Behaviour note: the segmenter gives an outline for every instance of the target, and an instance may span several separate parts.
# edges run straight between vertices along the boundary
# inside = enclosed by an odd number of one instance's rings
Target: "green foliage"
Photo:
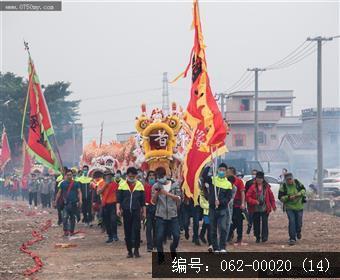
[[[22,145],[21,138],[21,130],[24,107],[27,91],[28,82],[22,77],[17,76],[13,73],[7,72],[6,74],[0,73],[0,126],[2,131],[3,124],[6,128],[7,133],[12,153],[16,155],[20,154]],[[69,88],[71,83],[60,81],[47,86],[43,89],[46,101],[50,112],[51,118],[58,144],[62,145],[68,132],[65,128],[66,126],[75,122],[79,119],[79,107],[80,101],[70,101],[66,100],[72,93]],[[27,138],[29,103],[28,106],[24,132]]]

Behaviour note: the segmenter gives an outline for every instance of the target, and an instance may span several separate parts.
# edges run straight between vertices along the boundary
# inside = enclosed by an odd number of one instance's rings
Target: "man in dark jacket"
[[[217,176],[210,176],[209,174],[210,166],[207,166],[204,170],[202,174],[203,180],[204,183],[209,185],[209,218],[211,230],[211,235],[212,247],[213,248],[209,247],[209,251],[220,252],[226,252],[227,224],[227,220],[231,220],[228,204],[232,196],[232,184],[226,179],[227,173],[227,164],[221,163],[218,168]],[[218,227],[220,232],[219,241],[217,239],[217,233]]]
[[[85,164],[82,169],[82,172],[80,177],[78,177],[78,181],[80,184],[82,193],[82,197],[83,201],[82,205],[83,223],[86,223],[88,226],[92,221],[93,220],[92,213],[92,189],[90,185],[92,178],[88,176],[89,167]]]
[[[133,167],[128,167],[127,172],[126,181],[122,180],[119,185],[117,195],[117,214],[120,216],[122,212],[124,223],[124,230],[126,246],[128,251],[127,257],[131,259],[134,255],[136,258],[140,257],[139,251],[141,236],[140,229],[141,231],[141,218],[145,217],[145,198],[144,187],[142,183],[136,179],[138,173],[137,169]],[[132,248],[134,248],[134,253],[132,253]]]

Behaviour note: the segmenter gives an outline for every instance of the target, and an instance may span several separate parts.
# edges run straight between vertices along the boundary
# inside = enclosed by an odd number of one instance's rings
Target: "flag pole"
[[[27,94],[26,95],[24,108],[23,113],[22,123],[21,134],[21,138],[23,141],[24,137],[24,125],[26,117],[27,107],[28,103],[28,99],[30,84],[29,84],[32,79],[30,77],[27,90]],[[24,45],[29,57],[29,62],[31,65],[31,56],[30,54],[28,42],[27,43],[24,39]],[[33,72],[34,71],[32,71],[31,76]]]
[[[214,155],[213,146],[210,147],[212,161],[213,173],[212,182],[214,187],[215,201],[215,203],[217,199],[218,201],[217,193],[217,189],[214,181],[215,181],[214,179],[216,175],[216,165]],[[217,208],[216,203],[215,204],[215,208]]]
[[[53,133],[52,136],[53,145],[56,150],[57,154],[57,159],[59,163],[61,173],[63,173],[63,165],[60,154],[58,146],[56,139],[55,133]],[[24,110],[23,115],[22,126],[21,135],[21,139],[24,140],[24,125],[26,117],[26,113],[27,109],[28,99],[30,84],[28,84],[28,88],[26,98]],[[33,80],[32,77],[34,73],[33,68],[31,56],[29,48],[28,42],[24,40],[24,45],[29,57],[29,64],[32,69],[31,70],[29,81],[29,83]],[[43,96],[44,99],[44,92],[42,92]],[[52,127],[52,123],[51,121],[51,125]]]

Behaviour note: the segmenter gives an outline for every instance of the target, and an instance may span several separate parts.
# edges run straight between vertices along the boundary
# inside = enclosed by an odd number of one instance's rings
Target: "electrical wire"
[[[269,69],[270,68],[275,67],[280,64],[285,63],[291,59],[296,55],[302,52],[307,48],[309,47],[309,46],[312,42],[307,43],[307,40],[305,40],[300,44],[296,48],[283,58],[274,63],[271,64],[265,67]],[[303,48],[302,47],[306,44],[307,44],[308,45]]]
[[[109,98],[117,97],[119,96],[132,95],[140,93],[156,91],[163,89],[161,88],[148,88],[150,89],[145,89],[133,91],[122,92],[118,94],[113,94],[107,95],[97,96],[81,99],[82,103],[84,101],[93,100]]]

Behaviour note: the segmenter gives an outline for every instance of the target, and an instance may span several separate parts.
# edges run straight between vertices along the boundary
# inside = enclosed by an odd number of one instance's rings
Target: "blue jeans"
[[[179,222],[177,217],[173,218],[170,220],[166,220],[162,218],[158,217],[156,217],[156,236],[157,252],[162,253],[163,251],[163,245],[164,237],[166,233],[166,228],[170,229],[172,237],[172,242],[170,246],[170,251],[175,253],[178,246],[180,237],[180,233]]]
[[[215,209],[214,207],[210,207],[209,210],[209,216],[210,228],[211,240],[214,251],[226,249],[227,228],[227,224],[231,224],[226,222],[229,220],[230,222],[230,213],[228,208],[226,209]],[[219,239],[218,241],[217,235],[217,231],[219,231]]]
[[[292,210],[288,209],[286,210],[289,222],[289,239],[292,240],[296,240],[297,234],[300,234],[301,232],[303,216],[303,210]]]

